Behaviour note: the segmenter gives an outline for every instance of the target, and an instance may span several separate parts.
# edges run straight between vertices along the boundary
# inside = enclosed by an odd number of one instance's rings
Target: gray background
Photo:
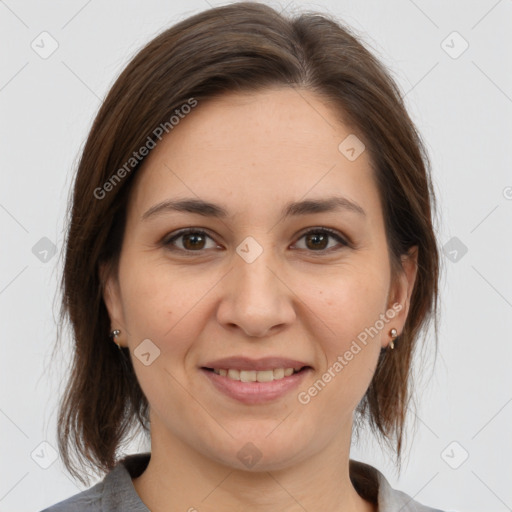
[[[511,152],[512,75],[510,65],[512,1],[339,1],[270,3],[289,12],[310,8],[332,13],[352,27],[392,70],[406,97],[409,109],[430,150],[440,210],[439,239],[444,247],[439,357],[434,368],[432,356],[420,363],[425,375],[418,383],[417,428],[409,430],[409,459],[400,477],[394,472],[389,453],[381,451],[369,436],[353,449],[352,457],[377,465],[392,484],[425,504],[452,511],[512,511],[512,415],[511,354],[512,311],[511,246],[512,193]],[[69,352],[50,358],[55,338],[55,293],[61,265],[63,222],[67,197],[78,156],[100,102],[125,64],[144,43],[178,20],[222,2],[204,1],[51,1],[47,2],[0,0],[1,68],[0,74],[1,156],[0,216],[2,239],[0,286],[1,341],[0,450],[0,511],[38,511],[81,490],[65,472],[55,453],[56,406],[66,374]],[[57,43],[54,54],[39,56]],[[134,443],[129,452],[148,447]]]

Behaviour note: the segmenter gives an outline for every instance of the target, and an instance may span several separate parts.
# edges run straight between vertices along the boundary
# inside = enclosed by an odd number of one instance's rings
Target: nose
[[[295,295],[286,282],[286,276],[269,249],[263,251],[255,260],[249,263],[237,254],[234,257],[234,265],[232,269],[223,280],[223,295],[217,311],[217,318],[220,324],[229,329],[239,329],[249,337],[264,337],[292,323],[296,315],[293,305]]]

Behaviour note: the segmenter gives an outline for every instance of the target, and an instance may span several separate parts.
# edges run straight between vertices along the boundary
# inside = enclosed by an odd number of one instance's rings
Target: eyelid
[[[337,230],[321,226],[316,226],[318,227],[307,228],[303,231],[297,236],[297,242],[306,235],[312,233],[325,233],[336,240],[342,247],[332,247],[329,249],[318,250],[318,251],[304,249],[308,252],[313,254],[317,253],[319,255],[326,255],[339,250],[344,247],[352,247],[352,243],[349,238]]]
[[[343,247],[352,247],[353,245],[350,239],[346,236],[334,229],[321,226],[307,228],[297,236],[297,241],[304,237],[306,235],[312,233],[323,232],[335,239],[341,246],[341,248],[336,248],[324,249],[316,251],[313,250],[301,249],[313,254],[323,255],[330,254],[331,252],[339,250]],[[202,253],[208,249],[200,249],[196,251],[183,249],[173,246],[172,242],[180,237],[191,233],[204,235],[215,241],[213,236],[208,231],[203,228],[198,228],[190,227],[188,228],[184,228],[167,235],[162,239],[161,244],[173,251],[179,252],[190,255]]]
[[[192,253],[196,253],[200,254],[202,252],[206,250],[204,249],[195,251],[185,250],[172,246],[171,242],[183,236],[191,233],[204,235],[208,237],[213,240],[215,239],[210,233],[203,228],[195,228],[184,228],[166,235],[162,238],[161,244],[167,247],[172,247],[172,250],[176,249],[178,251]]]

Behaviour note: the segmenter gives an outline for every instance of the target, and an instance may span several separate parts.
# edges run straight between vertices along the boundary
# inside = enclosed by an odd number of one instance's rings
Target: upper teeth
[[[273,370],[256,371],[252,370],[252,371],[232,369],[213,369],[214,373],[236,380],[244,382],[268,382],[286,377],[292,375],[295,371],[299,371],[300,367],[296,369],[292,368],[278,368]]]

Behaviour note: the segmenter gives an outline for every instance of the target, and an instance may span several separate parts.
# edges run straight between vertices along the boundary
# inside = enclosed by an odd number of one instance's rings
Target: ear
[[[396,311],[397,313],[389,324],[390,329],[395,328],[398,333],[398,337],[402,333],[409,311],[411,298],[417,274],[418,250],[418,246],[414,246],[409,249],[408,253],[401,256],[401,269],[393,284],[391,289],[388,303],[388,307]],[[388,340],[386,336],[386,342],[382,346],[387,346]]]
[[[110,319],[111,324],[110,331],[118,328],[121,332],[116,341],[122,346],[124,345],[123,338],[125,339],[126,331],[119,284],[118,279],[112,270],[111,266],[107,263],[101,263],[99,266],[99,276],[102,289],[102,294]]]

